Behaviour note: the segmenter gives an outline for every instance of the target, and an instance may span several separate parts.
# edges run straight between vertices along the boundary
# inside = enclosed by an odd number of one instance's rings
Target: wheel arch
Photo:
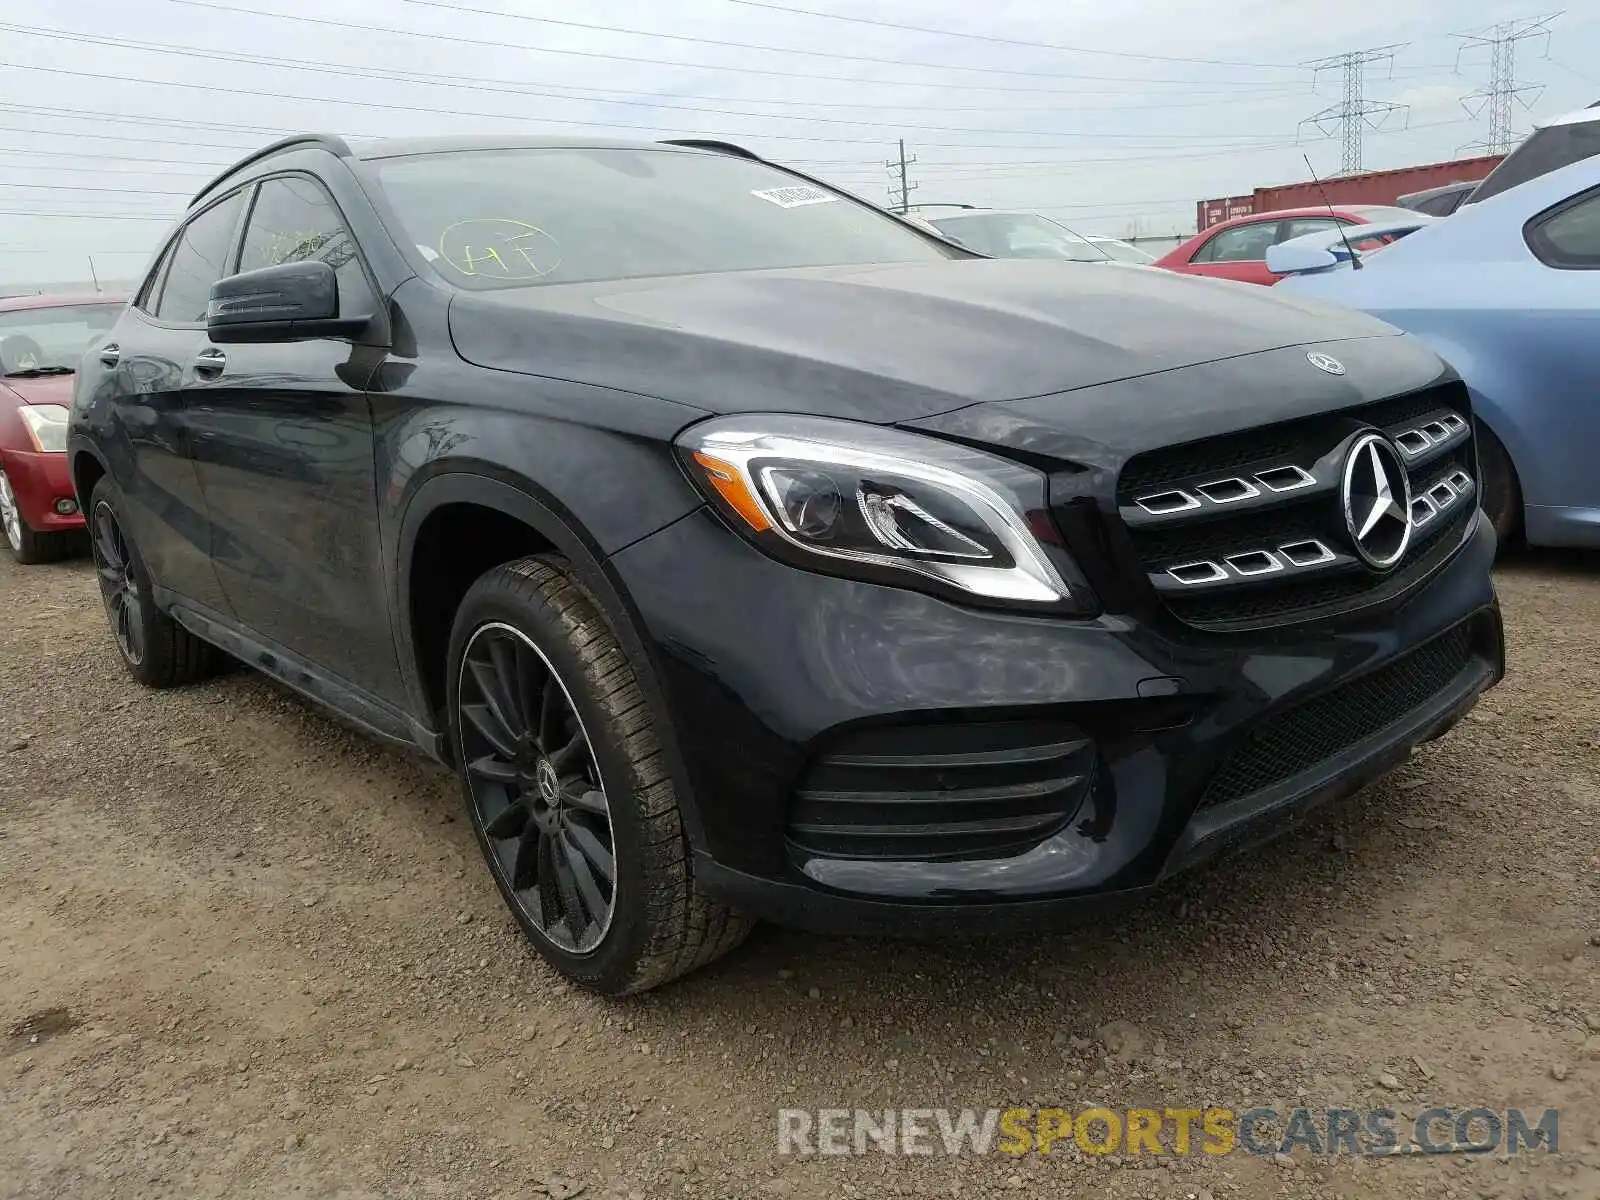
[[[70,475],[80,508],[87,518],[90,497],[96,484],[109,473],[109,469],[97,451],[84,441],[78,438],[69,448],[71,456],[69,462]]]
[[[701,844],[700,823],[671,720],[654,652],[643,632],[643,620],[620,580],[608,567],[604,551],[567,509],[532,481],[488,462],[434,463],[429,477],[414,489],[401,517],[396,543],[395,592],[391,603],[398,627],[398,650],[413,687],[418,708],[440,732],[443,757],[452,757],[444,698],[450,625],[468,587],[488,569],[530,554],[551,554],[561,557],[601,610],[626,653],[652,711],[687,829],[694,844]]]

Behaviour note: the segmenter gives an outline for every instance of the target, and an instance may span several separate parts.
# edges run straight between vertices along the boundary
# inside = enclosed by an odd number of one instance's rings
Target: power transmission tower
[[[1502,154],[1510,150],[1513,140],[1511,121],[1514,101],[1528,109],[1544,85],[1518,84],[1515,77],[1515,56],[1517,43],[1537,37],[1545,38],[1547,56],[1550,34],[1549,23],[1560,16],[1559,12],[1545,16],[1502,22],[1457,36],[1462,41],[1457,58],[1457,70],[1465,51],[1486,47],[1490,48],[1490,75],[1488,85],[1462,98],[1463,106],[1472,117],[1489,116],[1488,137],[1461,147],[1461,151],[1480,150],[1487,154]]]
[[[1338,70],[1342,73],[1343,97],[1339,103],[1328,107],[1301,122],[1301,126],[1311,124],[1330,137],[1336,128],[1342,131],[1341,174],[1352,174],[1363,170],[1363,136],[1366,128],[1378,129],[1397,113],[1408,120],[1409,108],[1403,105],[1367,100],[1364,94],[1365,67],[1384,60],[1390,63],[1391,74],[1394,55],[1404,44],[1391,45],[1351,51],[1301,64],[1313,71],[1313,82],[1326,70]]]
[[[918,188],[918,184],[908,182],[908,168],[918,160],[914,157],[907,158],[905,140],[900,138],[898,159],[888,161],[885,165],[891,177],[891,184],[889,194],[892,209],[902,214],[908,211],[910,193]]]

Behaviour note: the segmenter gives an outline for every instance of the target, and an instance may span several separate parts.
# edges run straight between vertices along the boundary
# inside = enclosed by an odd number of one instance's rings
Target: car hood
[[[1083,472],[1071,485],[1078,493],[1098,495],[1109,503],[1115,480],[1126,461],[1149,450],[1178,446],[1247,429],[1256,429],[1451,385],[1459,376],[1420,340],[1407,336],[1382,336],[1283,348],[1075,391],[1003,402],[979,404],[901,424],[959,441],[996,448],[1047,469]]]
[[[1118,265],[1024,260],[958,260],[929,264],[811,268],[524,288],[456,294],[449,313],[452,336],[462,358],[484,367],[588,383],[667,399],[712,412],[789,411],[884,422],[916,419],[970,405],[1058,393],[1286,347],[1393,335],[1395,330],[1369,317],[1252,287]]]
[[[50,404],[72,407],[75,375],[59,375],[33,378],[6,377],[0,378],[0,387],[25,404]]]

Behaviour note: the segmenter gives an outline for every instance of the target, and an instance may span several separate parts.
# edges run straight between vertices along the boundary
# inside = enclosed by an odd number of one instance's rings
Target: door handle
[[[120,347],[116,344],[109,344],[99,352],[98,358],[102,365],[108,368],[115,367],[120,360]]]
[[[210,378],[221,374],[226,364],[226,355],[224,351],[215,347],[207,347],[197,353],[193,361],[193,366],[197,375]]]

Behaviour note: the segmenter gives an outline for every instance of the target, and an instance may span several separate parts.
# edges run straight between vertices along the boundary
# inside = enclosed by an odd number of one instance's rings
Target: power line
[[[41,116],[82,121],[92,120],[96,123],[147,125],[185,129],[197,128],[211,131],[277,135],[281,132],[281,127],[234,125],[190,119],[178,119],[139,114],[117,113],[81,108],[65,108],[0,102],[0,110],[31,116]]]
[[[128,220],[154,221],[169,225],[174,223],[175,218],[170,214],[123,214],[107,212],[83,213],[32,210],[0,209],[0,215],[26,217],[35,217],[48,220],[59,219]]]
[[[79,191],[110,192],[122,195],[180,196],[189,197],[194,193],[190,190],[169,190],[134,188],[124,186],[108,187],[87,185],[49,184],[26,182],[0,181],[0,187],[58,191]]]
[[[1336,127],[1342,130],[1341,174],[1358,173],[1362,168],[1363,135],[1367,128],[1377,129],[1390,116],[1396,113],[1409,114],[1408,106],[1366,100],[1364,93],[1364,73],[1366,65],[1387,60],[1392,66],[1395,51],[1404,47],[1402,43],[1385,46],[1352,51],[1305,63],[1317,76],[1324,70],[1338,69],[1343,77],[1343,96],[1341,102],[1323,109],[1300,124],[1315,124],[1324,134]]]
[[[251,146],[201,142],[190,139],[153,138],[133,136],[116,133],[99,134],[72,130],[57,130],[9,125],[0,125],[0,129],[8,132],[115,142],[179,146],[192,146],[198,148],[226,149],[241,155],[250,151]],[[196,163],[197,167],[210,165],[206,163]]]
[[[1206,58],[1154,55],[1059,44],[958,31],[827,12],[767,2],[763,0],[729,0],[733,4],[841,22],[1006,45],[1156,62],[1211,65],[1241,68],[1301,70],[1299,64],[1244,62]],[[407,0],[413,3],[423,3],[427,0]]]
[[[695,70],[880,86],[934,88],[941,91],[958,90],[1062,95],[1075,97],[1083,94],[1073,89],[928,81],[886,80],[847,75],[832,75],[725,64],[684,62],[651,57],[630,56],[506,41],[341,21],[297,14],[271,12],[204,0],[168,0],[171,4],[348,30],[365,35],[381,33],[438,42],[638,64],[656,67],[677,67]],[[1028,73],[1050,78],[1085,78],[1106,82],[1125,82],[1148,86],[1159,84],[1217,85],[1227,81],[1197,81],[1065,75],[1059,72]],[[1227,94],[1276,89],[1279,83],[1239,83]],[[888,59],[889,65],[914,65]],[[513,17],[518,15],[502,13],[494,15]]]
[[[126,162],[146,164],[185,165],[201,168],[198,173],[215,172],[244,156],[248,151],[243,149],[233,160],[200,163],[189,160],[177,160],[155,157],[89,153],[78,151],[15,149],[9,148],[0,149],[0,154],[47,158],[54,160],[66,157],[101,160],[111,162]]]
[[[322,104],[344,105],[381,110],[469,117],[482,120],[525,121],[523,117],[510,114],[441,108],[436,106],[405,105],[344,98],[319,97],[232,86],[212,85],[176,80],[160,80],[11,62],[0,63],[13,69],[123,83],[133,83],[198,91]],[[647,135],[659,132],[705,134],[704,127],[641,126],[563,118],[550,123],[559,126],[572,126]],[[820,144],[880,145],[883,139],[830,137],[811,135],[763,133],[732,136]],[[943,142],[926,144],[947,148],[1017,150],[1062,148],[1059,143],[1030,146]],[[1060,134],[1056,137],[1125,137],[1130,135],[1100,134]],[[1047,132],[1027,136],[1050,136]],[[193,0],[173,0],[187,4]]]
[[[763,113],[633,99],[621,100],[598,96],[571,96],[501,81],[472,80],[463,77],[416,72],[394,72],[352,64],[323,61],[313,62],[225,51],[209,51],[168,44],[57,31],[0,23],[0,31],[26,36],[134,49],[144,52],[206,58],[229,62],[243,62],[347,78],[352,75],[383,80],[490,93],[709,114],[767,120],[799,121],[804,123],[913,130],[930,132],[1036,136],[1053,131],[913,124],[780,113]],[[1062,134],[1061,136],[1108,137],[1147,136],[1104,133]],[[1187,138],[1192,135],[1150,135],[1171,138]]]
[[[1461,147],[1462,151],[1480,149],[1487,154],[1504,154],[1514,141],[1510,125],[1514,101],[1527,108],[1543,89],[1543,85],[1517,84],[1515,77],[1515,53],[1518,42],[1538,37],[1545,38],[1547,57],[1550,34],[1549,23],[1560,16],[1560,12],[1540,17],[1501,22],[1469,33],[1456,35],[1462,42],[1456,62],[1467,50],[1490,47],[1490,77],[1487,85],[1463,98],[1463,106],[1474,118],[1488,114],[1489,131],[1485,139]]]
[[[637,91],[550,84],[410,70],[395,70],[320,59],[313,61],[234,51],[207,50],[188,46],[12,24],[0,23],[0,30],[20,35],[129,49],[332,74],[453,87],[469,90],[640,107],[793,120],[826,121],[830,119],[666,103],[652,99],[641,99]],[[960,106],[804,101],[741,97],[723,97],[673,93],[675,99],[707,100],[801,108],[817,107],[855,109],[905,108],[925,112],[1032,112],[1060,114],[1060,107]],[[1212,108],[1222,104],[1255,103],[1287,99],[1299,92],[1281,91],[1246,97],[1230,92],[1225,100],[1127,106],[1103,106],[1079,111],[1099,113],[1141,112],[1185,108]],[[1126,92],[1110,93],[1084,92],[1076,95],[1131,95]],[[951,127],[918,127],[937,130]]]
[[[879,57],[769,45],[596,24],[481,8],[442,0],[405,0],[407,4],[453,12],[524,21],[594,32],[620,33],[653,39],[704,44],[718,47],[787,54],[834,60],[938,70],[954,70],[986,74],[1051,78],[1070,78],[1103,82],[1134,82],[1207,83],[1216,81],[1198,80],[1152,80],[1147,77],[1128,77],[1085,75],[1067,75],[1054,71],[1039,71],[956,64],[923,62],[894,57]]]

